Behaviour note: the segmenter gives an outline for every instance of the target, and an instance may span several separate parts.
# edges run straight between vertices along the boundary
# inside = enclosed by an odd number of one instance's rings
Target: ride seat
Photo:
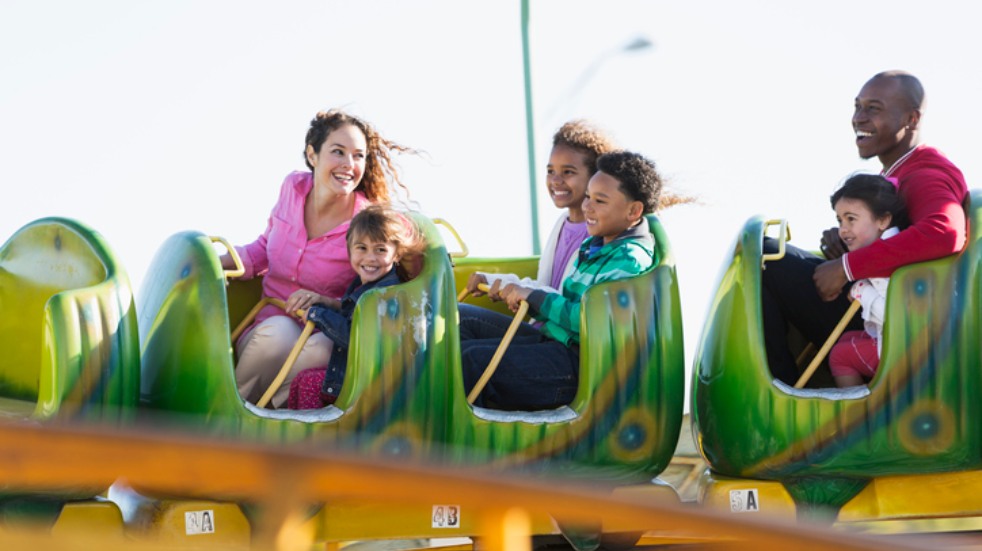
[[[0,366],[0,416],[19,418],[53,416],[68,405],[75,412],[91,401],[120,403],[124,395],[135,403],[136,371],[124,369],[138,361],[135,321],[131,316],[132,299],[126,278],[116,269],[112,255],[100,236],[80,223],[64,219],[48,218],[28,224],[13,235],[0,249],[0,345],[5,357]],[[128,390],[111,386],[122,383]]]

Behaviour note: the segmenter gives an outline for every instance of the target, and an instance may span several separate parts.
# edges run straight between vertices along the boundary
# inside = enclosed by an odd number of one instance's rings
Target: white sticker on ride
[[[432,510],[432,528],[460,528],[460,505],[433,505]]]
[[[730,490],[730,510],[734,513],[759,512],[759,495],[757,489],[747,489],[743,490]]]
[[[185,520],[186,534],[191,535],[210,534],[215,532],[214,523],[214,514],[213,510],[203,510],[201,511],[189,511],[185,513]]]

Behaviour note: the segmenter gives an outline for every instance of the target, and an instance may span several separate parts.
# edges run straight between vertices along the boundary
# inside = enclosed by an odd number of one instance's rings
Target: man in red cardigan
[[[773,375],[791,385],[797,379],[798,371],[787,345],[787,323],[793,324],[813,343],[821,346],[848,307],[846,288],[851,281],[871,277],[889,277],[899,266],[941,257],[960,251],[966,241],[966,220],[963,205],[969,193],[962,172],[936,149],[919,144],[918,131],[924,92],[919,79],[905,72],[891,71],[877,74],[864,85],[856,99],[852,122],[859,154],[863,159],[878,158],[883,167],[882,175],[897,179],[900,193],[906,203],[911,226],[890,240],[879,240],[864,248],[847,253],[835,227],[824,232],[821,246],[825,259],[790,246],[783,260],[768,264],[763,274],[762,304],[768,359]],[[767,237],[764,244],[765,252],[777,251],[775,242]],[[858,317],[852,321],[859,327]]]

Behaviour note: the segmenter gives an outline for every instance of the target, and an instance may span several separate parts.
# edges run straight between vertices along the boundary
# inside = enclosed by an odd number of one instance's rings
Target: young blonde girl
[[[287,406],[292,409],[315,409],[333,403],[339,394],[345,374],[353,313],[358,299],[362,294],[371,289],[394,285],[416,276],[423,247],[423,242],[414,224],[403,215],[386,206],[368,206],[352,218],[346,237],[347,247],[351,265],[356,276],[340,299],[325,298],[321,303],[308,309],[307,317],[332,342],[327,366],[309,368],[300,372],[290,385]]]

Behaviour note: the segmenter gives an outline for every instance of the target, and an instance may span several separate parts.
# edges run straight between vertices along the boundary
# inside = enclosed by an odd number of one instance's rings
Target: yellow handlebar
[[[522,300],[514,317],[492,358],[479,379],[467,397],[468,404],[473,404],[496,370],[506,350],[526,315],[529,309],[529,305],[526,300]],[[487,285],[481,284],[482,291],[488,291]]]
[[[461,252],[453,252],[449,253],[452,258],[459,258],[468,257],[469,251],[466,245],[456,230],[446,220],[439,218],[433,218],[432,221],[435,225],[442,225],[450,232],[457,241],[461,249]]]
[[[458,302],[462,302],[464,300],[469,296],[470,292],[469,290],[465,288],[459,293],[458,298]],[[490,289],[489,285],[485,283],[478,284],[478,289],[486,293],[488,293]]]
[[[209,238],[212,243],[218,243],[224,246],[227,250],[235,265],[235,270],[225,270],[224,274],[226,281],[231,278],[235,278],[240,277],[245,274],[245,269],[240,257],[235,249],[225,238],[217,236],[210,236]]]
[[[791,239],[790,230],[786,219],[776,219],[765,222],[765,234],[768,227],[779,224],[780,225],[778,241],[778,252],[773,254],[764,254],[761,258],[761,268],[766,270],[766,262],[779,260],[784,257],[786,250],[786,242]]]

